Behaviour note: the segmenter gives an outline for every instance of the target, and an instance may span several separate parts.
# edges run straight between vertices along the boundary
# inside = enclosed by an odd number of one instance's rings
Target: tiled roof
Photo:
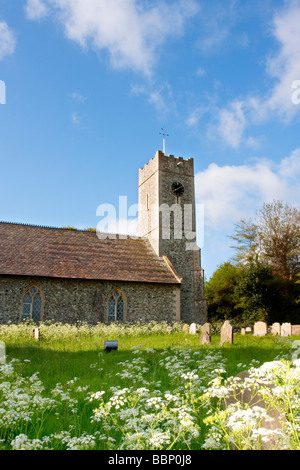
[[[98,238],[94,232],[7,223],[0,222],[0,275],[34,276],[43,277],[100,280],[179,284],[180,281],[166,260],[157,256],[147,239],[138,237],[121,239],[118,235],[116,239],[107,238],[103,240]]]

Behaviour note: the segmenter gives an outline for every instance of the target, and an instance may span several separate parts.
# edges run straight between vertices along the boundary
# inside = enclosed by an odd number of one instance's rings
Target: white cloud
[[[246,123],[245,113],[244,109],[244,105],[242,101],[237,101],[232,103],[228,109],[224,109],[220,111],[219,116],[218,131],[225,141],[234,148],[238,148],[240,144],[244,131]]]
[[[73,112],[71,115],[71,119],[72,123],[76,125],[80,125],[81,122],[79,114],[77,112]]]
[[[242,218],[246,218],[255,215],[255,211],[265,202],[278,199],[295,204],[300,204],[299,186],[300,180],[300,148],[297,148],[289,157],[285,158],[277,165],[267,160],[258,160],[251,165],[229,166],[219,166],[213,163],[205,170],[195,175],[196,197],[197,203],[203,203],[205,207],[205,224],[208,229],[219,230],[229,229]]]
[[[25,12],[27,17],[32,20],[38,20],[42,19],[47,16],[49,10],[46,4],[41,0],[27,0],[27,2],[24,8],[25,8]]]
[[[275,118],[289,123],[300,111],[300,106],[293,103],[292,98],[294,90],[292,87],[293,83],[300,78],[300,62],[299,57],[300,51],[299,47],[300,41],[300,4],[297,0],[296,2],[291,2],[289,6],[275,15],[272,22],[272,33],[279,45],[279,52],[266,59],[266,71],[272,81],[270,88],[263,96],[248,96],[234,100],[222,109],[219,109],[216,127],[217,133],[225,142],[234,148],[238,148],[242,142],[249,146],[257,145],[260,141],[255,141],[252,137],[244,139],[245,131],[251,126],[256,125],[260,125]]]
[[[285,158],[281,161],[279,170],[280,174],[284,179],[288,179],[288,178],[292,179],[292,180],[300,177],[300,147],[292,152],[291,156]]]
[[[16,45],[16,41],[15,34],[9,27],[5,21],[0,21],[0,60],[2,60],[7,56],[12,55],[15,51]]]
[[[156,61],[158,50],[168,37],[181,34],[187,19],[195,14],[198,9],[196,0],[177,0],[172,3],[160,2],[151,7],[137,0],[42,0],[31,2],[32,4],[43,5],[51,9],[54,17],[60,21],[63,25],[66,36],[79,44],[84,48],[90,48],[97,51],[104,50],[108,51],[111,65],[115,68],[129,68],[149,75]]]
[[[251,136],[246,139],[246,145],[251,148],[255,149],[259,149],[261,147],[262,139],[263,141],[262,137],[254,138],[256,137]]]
[[[300,41],[300,6],[299,1],[290,3],[292,4],[285,10],[277,14],[274,19],[273,28],[273,34],[280,44],[280,50],[279,54],[273,57],[268,60],[267,69],[268,73],[277,80],[273,88],[269,97],[265,103],[270,112],[274,111],[289,120],[299,111],[299,107],[295,106],[292,102],[292,85],[295,80],[300,79],[300,66],[299,55],[300,51],[299,47]]]
[[[78,103],[82,104],[86,102],[87,98],[88,97],[86,97],[80,93],[76,92],[75,92],[70,95],[73,100],[77,103]]]
[[[176,113],[176,104],[174,98],[173,91],[171,86],[168,82],[158,83],[151,81],[144,85],[140,85],[136,84],[131,86],[131,96],[139,96],[143,95],[147,97],[148,103],[154,106],[160,117],[168,114],[169,113]]]
[[[203,68],[199,67],[196,72],[196,75],[199,77],[203,76],[207,73],[206,72]]]

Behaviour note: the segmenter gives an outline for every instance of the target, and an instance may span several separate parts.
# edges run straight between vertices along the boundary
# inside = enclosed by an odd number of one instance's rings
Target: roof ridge
[[[71,231],[85,233],[97,233],[97,229],[95,228],[80,229],[75,227],[67,226],[63,227],[53,226],[42,225],[27,223],[16,222],[2,221],[0,219],[0,224],[3,224],[20,226],[36,228],[43,228],[47,229]],[[113,236],[117,239],[121,237],[123,237],[135,239],[147,240],[147,238],[142,236],[125,234],[126,233],[117,233],[117,234],[109,232],[100,232],[108,236],[105,238],[109,238],[109,236]]]

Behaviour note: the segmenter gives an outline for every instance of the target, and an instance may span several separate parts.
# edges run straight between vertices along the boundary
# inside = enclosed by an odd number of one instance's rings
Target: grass
[[[181,333],[175,333],[171,335],[153,335],[134,337],[115,337],[118,342],[118,351],[104,353],[104,344],[105,338],[89,337],[80,340],[64,338],[60,341],[56,340],[52,341],[42,340],[38,342],[30,338],[18,344],[6,344],[6,353],[9,358],[19,359],[23,363],[22,370],[23,375],[30,376],[39,370],[39,375],[47,391],[51,390],[58,382],[65,383],[77,376],[80,380],[80,384],[84,386],[89,385],[95,392],[100,389],[116,386],[120,383],[117,374],[120,370],[119,363],[132,360],[132,348],[144,344],[144,349],[152,348],[159,352],[165,349],[177,348],[190,349],[194,351],[222,351],[222,355],[226,360],[226,369],[228,376],[234,375],[240,371],[239,364],[248,364],[254,359],[262,363],[274,360],[278,355],[282,355],[290,349],[290,341],[282,341],[281,338],[268,336],[264,337],[259,337],[235,335],[233,345],[224,345],[220,347],[220,339],[218,335],[212,337],[212,342],[210,346],[199,345],[199,338]],[[150,355],[145,352],[141,356],[146,358],[150,378],[149,382],[161,381],[165,389],[169,390],[169,381],[165,373],[158,365],[159,355]],[[123,381],[123,386],[129,386],[129,381]],[[23,362],[24,359],[31,362]]]
[[[220,336],[213,335],[211,345],[200,345],[199,337],[183,333],[177,328],[171,332],[150,332],[136,336],[128,329],[129,335],[118,329],[107,331],[103,334],[87,329],[67,334],[63,326],[56,325],[56,330],[44,326],[41,330],[41,340],[37,341],[30,337],[29,330],[16,329],[12,334],[8,334],[8,329],[0,328],[0,340],[5,341],[8,362],[12,359],[21,361],[16,366],[18,373],[27,378],[38,372],[40,380],[45,388],[43,395],[51,396],[52,391],[59,382],[69,397],[56,413],[48,413],[37,433],[37,426],[25,425],[11,431],[11,436],[15,436],[25,431],[30,438],[41,438],[59,432],[72,429],[75,436],[81,436],[83,432],[92,435],[100,429],[98,423],[91,423],[91,417],[96,404],[86,401],[87,394],[105,390],[107,399],[112,396],[112,387],[129,388],[137,389],[146,385],[150,392],[163,394],[169,391],[185,394],[180,373],[194,370],[208,357],[217,358],[211,367],[215,368],[221,362],[226,367],[226,376],[232,376],[247,368],[254,359],[260,364],[274,360],[278,356],[283,356],[289,353],[292,340],[297,338],[261,337],[234,335],[234,344],[226,344],[220,347]],[[104,340],[118,340],[118,350],[110,353],[104,353]],[[201,436],[196,440],[192,440],[187,447],[178,444],[179,448],[199,449],[203,438]],[[107,441],[102,439],[101,444],[97,443],[97,448],[109,448]],[[209,370],[203,371],[207,383],[212,376]],[[6,432],[4,440],[3,448],[10,448]],[[78,400],[72,411],[71,402],[72,398]],[[112,437],[118,441],[120,437],[116,431]],[[78,392],[78,387],[85,388],[85,392]],[[175,374],[177,364],[180,372]]]
[[[290,349],[290,344],[292,337],[287,340],[270,336],[263,337],[243,336],[236,334],[232,345],[224,344],[221,348],[219,335],[212,336],[211,345],[200,345],[198,336],[193,336],[180,333],[175,333],[171,335],[151,335],[135,337],[114,337],[118,342],[118,350],[110,353],[104,353],[104,342],[107,338],[89,337],[80,340],[64,338],[52,341],[42,340],[38,342],[30,338],[17,344],[6,343],[6,353],[9,358],[25,359],[31,361],[23,365],[25,375],[29,375],[39,371],[42,380],[46,388],[50,388],[58,382],[65,382],[77,376],[86,383],[97,385],[97,390],[103,379],[107,381],[107,375],[114,376],[112,372],[118,373],[118,363],[123,362],[132,358],[132,348],[143,345],[144,349],[152,348],[159,352],[165,349],[175,348],[190,349],[194,351],[208,350],[213,351],[222,351],[222,355],[227,361],[227,373],[232,376],[239,371],[238,364],[248,364],[254,359],[262,363],[274,360],[278,355],[287,353]],[[151,376],[154,377],[159,373],[156,361],[157,356],[144,353],[146,357],[151,370]],[[103,368],[101,375],[96,377],[90,365],[99,363]],[[112,376],[111,382],[115,382]]]

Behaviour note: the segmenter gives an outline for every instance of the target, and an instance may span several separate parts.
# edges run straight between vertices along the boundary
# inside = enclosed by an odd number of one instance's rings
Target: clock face
[[[179,182],[174,182],[172,185],[172,191],[178,198],[178,196],[182,196],[184,192],[184,188],[182,184]]]

